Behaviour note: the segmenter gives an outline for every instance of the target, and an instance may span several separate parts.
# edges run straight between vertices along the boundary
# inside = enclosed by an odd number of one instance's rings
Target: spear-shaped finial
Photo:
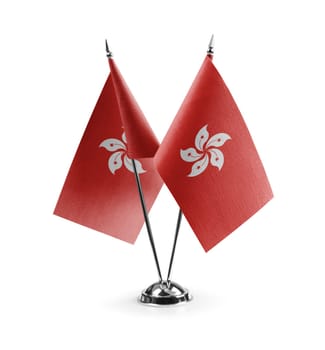
[[[214,35],[212,34],[209,44],[209,46],[207,52],[208,55],[213,55],[214,53]]]
[[[108,58],[114,57],[113,56],[113,55],[112,51],[110,51],[107,41],[107,39],[105,39],[106,54]]]

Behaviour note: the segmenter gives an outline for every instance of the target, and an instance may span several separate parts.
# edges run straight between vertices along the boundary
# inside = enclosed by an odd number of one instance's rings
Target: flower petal
[[[220,171],[222,167],[224,162],[224,158],[223,154],[219,149],[215,148],[212,148],[207,151],[211,154],[210,160],[211,165],[217,167]]]
[[[228,134],[224,133],[219,133],[217,134],[216,134],[209,139],[206,146],[207,148],[212,147],[219,147],[223,145],[227,140],[231,139],[231,138]]]
[[[120,149],[126,150],[126,147],[123,142],[117,139],[113,138],[111,138],[104,140],[99,146],[99,147],[103,147],[107,149],[108,151],[113,152]]]
[[[115,171],[121,168],[123,163],[122,162],[122,156],[124,153],[124,151],[120,151],[113,153],[110,157],[108,161],[108,166],[112,174],[115,174]]]
[[[127,143],[127,141],[125,132],[123,132],[122,136],[122,140],[123,140],[126,145]]]
[[[209,163],[209,159],[208,154],[205,154],[204,158],[200,160],[193,164],[191,173],[187,175],[189,176],[187,177],[193,177],[198,175],[202,173],[207,167]]]
[[[127,169],[132,172],[134,172],[132,161],[127,155],[125,155],[124,160],[124,164]],[[136,171],[137,169],[138,174],[144,173],[147,171],[143,169],[141,162],[135,159]]]
[[[196,161],[201,158],[203,154],[197,152],[195,148],[192,147],[184,150],[180,150],[180,155],[183,160],[187,162],[192,162]]]
[[[205,125],[204,127],[200,129],[200,130],[196,136],[195,141],[195,145],[198,150],[203,151],[203,148],[205,143],[208,139],[209,138],[209,134],[207,130],[207,126],[209,125]]]

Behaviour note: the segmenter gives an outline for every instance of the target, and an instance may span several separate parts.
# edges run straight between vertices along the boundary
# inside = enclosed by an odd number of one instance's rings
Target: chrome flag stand
[[[134,159],[132,159],[132,164],[134,172],[138,191],[146,226],[149,239],[153,253],[159,278],[159,281],[152,284],[142,292],[138,299],[139,303],[156,306],[165,306],[189,302],[192,298],[187,289],[184,288],[178,284],[170,280],[171,271],[175,252],[178,234],[179,232],[182,214],[181,210],[179,211],[173,247],[169,266],[167,279],[163,281],[158,258],[153,237],[150,223],[144,198],[140,179]]]
[[[171,305],[182,304],[191,301],[192,297],[187,290],[180,285],[170,280],[170,277],[174,258],[177,240],[181,222],[182,214],[180,209],[179,212],[174,240],[169,266],[167,278],[166,280],[161,280],[158,282],[154,283],[142,292],[138,299],[140,303],[157,306],[166,306]]]

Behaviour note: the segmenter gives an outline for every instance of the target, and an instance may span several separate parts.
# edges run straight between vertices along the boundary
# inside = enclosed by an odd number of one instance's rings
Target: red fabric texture
[[[113,59],[110,59],[109,62],[114,88],[122,122],[128,142],[128,153],[131,158],[148,157],[153,157],[159,147],[159,143],[146,119],[129,89]]]
[[[273,196],[271,188],[262,164],[246,125],[238,108],[223,80],[213,64],[210,57],[206,57],[181,107],[155,156],[155,161],[158,171],[174,197],[206,252],[213,247],[242,224],[268,202]],[[182,158],[196,159],[190,161]]]
[[[54,214],[133,244],[142,228],[144,221],[134,174],[131,170],[132,163],[128,157],[135,154],[139,163],[140,177],[148,210],[151,208],[162,186],[162,180],[155,169],[152,156],[159,145],[148,124],[121,76],[114,62],[112,71],[105,84],[84,133],[72,163],[56,206]],[[126,107],[121,106],[125,103]]]

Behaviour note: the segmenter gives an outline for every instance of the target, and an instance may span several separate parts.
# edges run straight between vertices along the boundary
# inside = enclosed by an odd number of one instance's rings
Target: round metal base
[[[151,285],[146,289],[142,292],[138,299],[139,302],[147,305],[158,306],[166,306],[186,303],[192,300],[192,296],[189,294],[188,290],[176,283],[171,281],[167,282],[166,280],[161,282],[157,282]]]

